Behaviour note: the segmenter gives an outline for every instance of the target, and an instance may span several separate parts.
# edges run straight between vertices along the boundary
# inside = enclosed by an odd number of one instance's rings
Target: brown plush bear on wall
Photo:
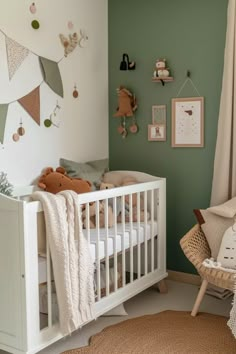
[[[63,167],[58,167],[55,172],[52,167],[50,167],[45,170],[44,174],[40,177],[38,183],[38,187],[48,192],[55,194],[62,191],[67,190],[72,190],[78,194],[83,193],[90,192],[91,190],[91,184],[89,181],[78,178],[70,178],[70,177],[66,175],[66,171]]]

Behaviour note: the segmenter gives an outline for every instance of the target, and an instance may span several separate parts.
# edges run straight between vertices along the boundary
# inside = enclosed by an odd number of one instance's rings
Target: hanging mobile
[[[75,83],[74,87],[73,96],[74,98],[78,98],[79,94]]]
[[[136,134],[138,131],[138,126],[135,119],[135,116],[133,116],[132,123],[130,127],[129,126],[129,130],[132,134]]]
[[[59,128],[59,125],[55,124],[53,121],[53,117],[55,117],[58,110],[62,109],[61,108],[58,103],[58,100],[56,106],[54,109],[52,113],[51,113],[49,118],[44,120],[44,123],[45,127],[50,128],[52,125],[58,128]]]
[[[17,131],[17,132],[19,136],[23,136],[25,134],[25,130],[23,126],[22,127],[23,122],[22,124],[22,118],[20,121],[20,126]]]

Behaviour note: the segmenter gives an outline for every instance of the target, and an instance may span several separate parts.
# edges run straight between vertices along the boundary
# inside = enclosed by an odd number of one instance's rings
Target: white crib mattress
[[[116,250],[117,253],[122,251],[122,240],[124,236],[124,248],[127,250],[130,246],[130,240],[132,237],[132,243],[135,247],[138,243],[138,224],[133,222],[132,235],[131,234],[130,224],[126,222],[125,227],[125,231],[123,236],[123,229],[122,224],[117,224]],[[97,243],[96,229],[90,229],[90,251],[93,262],[97,259],[96,255]],[[100,238],[98,251],[99,259],[105,258],[106,240],[106,229],[100,229]],[[47,267],[46,264],[46,258],[39,256],[39,283],[43,283],[46,282]],[[111,227],[108,231],[108,256],[113,256],[115,249],[114,240],[115,242],[115,229]],[[145,240],[145,224],[140,222],[139,237],[139,244],[143,243]],[[147,240],[151,239],[151,224],[149,221],[146,226],[146,232]],[[158,230],[158,226],[156,221],[154,221],[153,226],[153,234],[157,236]],[[88,235],[88,230],[83,230],[84,235],[87,239]]]

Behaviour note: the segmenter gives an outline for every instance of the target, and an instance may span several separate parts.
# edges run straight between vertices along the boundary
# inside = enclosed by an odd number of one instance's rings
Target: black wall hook
[[[187,70],[187,77],[190,78],[191,74],[190,70]]]
[[[132,62],[129,61],[129,57],[127,53],[124,53],[122,57],[122,60],[120,64],[120,70],[124,71],[127,70],[134,70],[136,66],[135,62],[134,61]]]

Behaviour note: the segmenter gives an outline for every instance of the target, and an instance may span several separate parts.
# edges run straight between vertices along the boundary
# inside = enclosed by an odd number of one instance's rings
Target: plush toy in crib
[[[111,183],[103,182],[101,184],[100,189],[108,189],[121,186],[127,186],[139,183],[137,179],[132,176],[125,175],[116,185],[115,185]],[[135,193],[133,194],[132,195],[132,220],[133,222],[137,222],[138,218],[137,199],[137,194]],[[121,223],[122,219],[122,205],[121,198],[117,198],[116,204],[117,222]],[[129,201],[129,195],[125,195],[125,222],[130,222],[129,217],[130,219],[129,212],[130,208]],[[144,201],[141,195],[140,200],[140,220],[142,223],[145,219],[144,206]],[[113,206],[113,200],[111,199],[109,200],[109,204],[112,208]],[[147,220],[151,219],[150,218],[150,214],[147,210]]]
[[[89,205],[89,217],[90,217],[89,221],[89,225],[90,229],[92,229],[96,228],[96,203],[93,203]],[[99,204],[99,226],[100,228],[104,228],[105,226],[105,212],[104,214],[105,208],[105,203],[102,201],[100,201]],[[108,205],[108,228],[111,228],[113,225],[113,213],[112,209],[110,205]],[[82,216],[83,228],[87,228],[86,215],[86,208],[84,208],[82,212]]]
[[[72,178],[66,175],[66,170],[62,167],[58,167],[55,172],[52,167],[50,167],[45,170],[44,174],[40,177],[38,183],[38,187],[48,192],[55,194],[62,191],[67,190],[72,190],[79,194],[82,193],[90,192],[91,190],[91,184],[89,181],[78,178]]]

